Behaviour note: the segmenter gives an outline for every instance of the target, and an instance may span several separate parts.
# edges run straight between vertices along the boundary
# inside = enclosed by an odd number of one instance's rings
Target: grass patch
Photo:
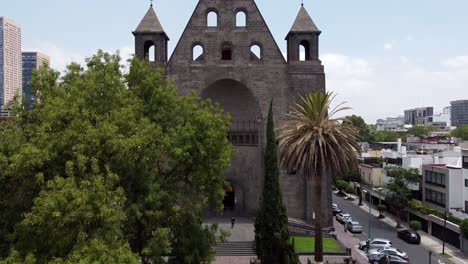
[[[442,254],[439,255],[448,259],[452,257],[450,254],[446,253]]]
[[[294,237],[290,240],[294,239],[294,242],[295,252],[299,254],[313,254],[314,252],[315,242],[315,238],[313,237]],[[323,249],[324,253],[345,253],[344,249],[332,238],[323,238]]]

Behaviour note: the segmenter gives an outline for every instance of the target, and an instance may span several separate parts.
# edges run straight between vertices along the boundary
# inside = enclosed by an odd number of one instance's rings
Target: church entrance
[[[223,202],[224,207],[224,211],[233,211],[235,210],[236,202],[236,198],[235,189],[231,186],[229,186],[225,188],[225,196]]]

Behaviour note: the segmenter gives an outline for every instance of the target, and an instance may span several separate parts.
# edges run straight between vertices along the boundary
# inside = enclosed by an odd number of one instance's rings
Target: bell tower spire
[[[153,7],[153,0],[151,0],[150,7],[145,15],[139,24],[135,31],[132,32],[135,37],[135,53],[140,59],[144,59],[151,62],[152,66],[158,66],[165,67],[167,63],[168,57],[168,45],[169,38],[165,32]],[[151,50],[154,50],[154,54],[152,54]]]
[[[288,48],[288,62],[299,61],[301,60],[301,55],[304,56],[302,60],[309,61],[315,61],[319,60],[319,36],[321,32],[317,27],[305,8],[302,1],[301,7],[291,29],[286,37]],[[300,54],[300,49],[301,45],[303,48],[303,52],[306,54]]]

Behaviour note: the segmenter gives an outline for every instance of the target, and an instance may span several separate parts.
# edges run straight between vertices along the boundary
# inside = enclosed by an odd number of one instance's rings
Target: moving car
[[[388,247],[383,248],[373,249],[369,250],[368,255],[369,260],[379,260],[384,256],[386,255],[391,256],[396,256],[400,257],[404,259],[409,259],[407,253],[400,250],[396,248]]]
[[[340,213],[336,215],[336,220],[341,223],[343,224],[348,220],[346,219],[351,218],[350,214],[344,213]]]
[[[333,216],[335,216],[340,213],[342,213],[342,211],[338,206],[337,204],[332,204],[332,208]]]
[[[398,237],[405,241],[409,243],[419,244],[421,242],[421,238],[419,234],[415,231],[414,230],[404,229],[406,230],[402,230],[398,231]]]
[[[392,247],[392,243],[391,241],[387,239],[376,238],[371,241],[370,240],[370,245],[369,250],[379,248]],[[359,245],[359,249],[363,250],[367,250],[367,241],[360,241]]]
[[[354,222],[348,222],[346,223],[347,227],[348,230],[352,233],[362,233],[363,230],[361,225],[357,222],[353,221]]]

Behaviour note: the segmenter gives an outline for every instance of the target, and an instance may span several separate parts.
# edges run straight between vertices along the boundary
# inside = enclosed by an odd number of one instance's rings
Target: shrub
[[[409,227],[415,231],[417,231],[421,229],[422,227],[422,226],[421,222],[417,221],[411,221],[409,225],[411,226]]]
[[[465,238],[468,238],[468,219],[466,219],[462,221],[460,225],[460,229],[462,234]]]
[[[355,192],[354,188],[351,184],[347,183],[346,182],[347,186],[345,188],[345,192],[349,194],[355,194]]]
[[[377,207],[378,211],[381,213],[387,210],[387,206],[386,206],[383,204],[379,204]]]

